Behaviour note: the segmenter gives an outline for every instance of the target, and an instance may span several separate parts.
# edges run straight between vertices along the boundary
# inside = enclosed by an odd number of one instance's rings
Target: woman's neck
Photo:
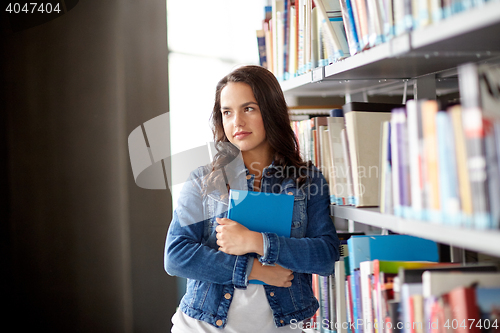
[[[243,152],[242,154],[245,165],[248,169],[249,173],[255,176],[254,185],[254,190],[260,191],[261,179],[263,174],[263,170],[272,163],[272,154],[254,154],[251,152]]]

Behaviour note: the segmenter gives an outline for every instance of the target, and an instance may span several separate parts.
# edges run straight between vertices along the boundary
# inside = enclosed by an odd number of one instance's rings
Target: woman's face
[[[247,83],[234,82],[230,82],[222,89],[220,97],[222,118],[225,134],[229,141],[238,147],[243,153],[248,152],[254,152],[266,154],[270,153],[270,147],[266,138],[266,134],[260,109],[255,98],[251,88]]]

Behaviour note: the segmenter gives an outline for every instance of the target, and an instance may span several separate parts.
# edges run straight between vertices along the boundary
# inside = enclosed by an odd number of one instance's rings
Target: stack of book
[[[323,173],[330,186],[330,192],[331,204],[342,205],[353,205],[358,207],[379,206],[379,197],[380,127],[382,122],[390,118],[392,109],[402,106],[398,104],[366,103],[353,102],[344,105],[342,109],[332,109],[329,116],[319,116],[304,120],[292,121],[292,127],[296,134],[303,159],[312,161]]]
[[[307,72],[317,67],[327,65],[390,40],[395,37],[416,29],[420,29],[462,12],[481,6],[490,0],[271,0],[270,5],[265,7],[265,15],[262,28],[257,31],[257,36],[261,64],[273,72],[279,80],[284,80]]]
[[[270,6],[266,6],[262,29],[257,30],[257,36],[261,65],[272,71],[279,80],[284,80],[307,72],[316,67],[326,65],[349,55],[349,52],[339,0],[272,0]]]
[[[459,67],[461,105],[455,105],[441,111],[438,104],[435,100],[408,101],[406,107],[393,109],[390,121],[384,122],[382,129],[381,177],[380,194],[380,211],[384,213],[393,213],[398,216],[481,229],[498,229],[500,222],[500,133],[500,66],[467,64]]]
[[[335,275],[329,277],[313,276],[313,284],[320,306],[316,316],[305,326],[319,332],[357,333],[394,332],[423,332],[460,331],[487,332],[498,331],[500,323],[500,276],[497,265],[490,263],[473,263],[466,264],[438,262],[438,248],[436,243],[416,237],[401,235],[352,235],[347,241],[347,249],[336,266]]]

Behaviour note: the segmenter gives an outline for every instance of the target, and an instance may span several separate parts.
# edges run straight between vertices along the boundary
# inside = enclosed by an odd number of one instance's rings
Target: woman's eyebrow
[[[258,106],[258,105],[257,103],[253,101],[248,101],[250,102],[247,102],[241,105],[240,107],[245,107],[253,104]]]
[[[253,101],[249,101],[249,102],[244,103],[240,105],[240,108],[245,107],[250,105],[254,105],[258,106],[258,103]],[[231,107],[227,106],[221,106],[221,110],[231,110]]]

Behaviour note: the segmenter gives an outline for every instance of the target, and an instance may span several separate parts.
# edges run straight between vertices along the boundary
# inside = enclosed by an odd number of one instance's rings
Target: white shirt
[[[235,289],[232,301],[228,311],[228,319],[226,327],[222,329],[217,328],[205,322],[197,320],[188,316],[178,309],[172,318],[173,327],[171,333],[178,333],[200,332],[207,333],[271,333],[302,332],[299,328],[301,323],[277,328],[274,323],[272,311],[267,300],[264,287],[256,284],[249,284],[245,290],[241,289]]]

